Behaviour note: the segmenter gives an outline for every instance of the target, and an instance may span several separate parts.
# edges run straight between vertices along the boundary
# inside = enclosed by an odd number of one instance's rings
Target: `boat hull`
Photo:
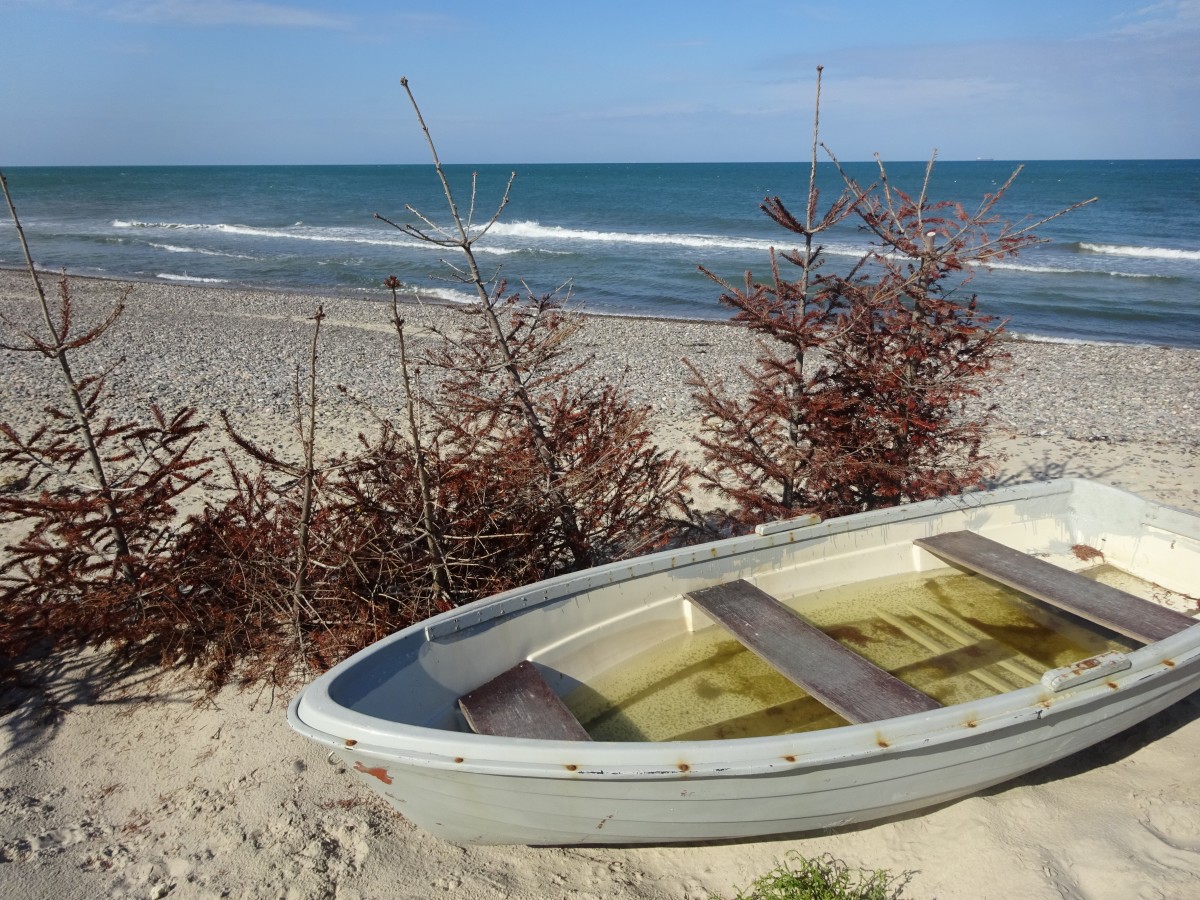
[[[912,539],[964,528],[994,535],[1013,546],[1070,561],[1073,546],[1098,547],[1124,567],[1149,571],[1174,591],[1188,591],[1200,558],[1198,518],[1089,482],[1067,481],[971,495],[810,525],[774,526],[762,534],[596,569],[494,597],[406,629],[352,657],[307,687],[291,704],[288,717],[296,730],[336,751],[365,783],[416,824],[454,843],[629,844],[741,839],[831,828],[895,816],[971,794],[1085,749],[1155,714],[1200,687],[1200,627],[1129,652],[1127,669],[1056,691],[1039,684],[971,702],[882,721],[798,734],[731,740],[648,742],[537,741],[470,734],[456,716],[454,699],[525,658],[539,664],[560,694],[683,626],[700,627],[682,593],[737,578],[818,588],[842,578],[945,568],[939,560],[912,547]]]

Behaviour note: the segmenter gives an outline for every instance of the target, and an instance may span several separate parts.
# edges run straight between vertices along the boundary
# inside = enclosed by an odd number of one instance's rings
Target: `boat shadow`
[[[1086,751],[1074,754],[1015,778],[979,792],[972,796],[993,797],[1021,788],[1035,787],[1074,777],[1118,763],[1149,746],[1200,720],[1200,694],[1193,694],[1145,720],[1139,724],[1094,745]]]

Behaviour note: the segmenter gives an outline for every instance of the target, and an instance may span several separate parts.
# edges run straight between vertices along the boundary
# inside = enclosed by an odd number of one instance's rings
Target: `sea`
[[[412,224],[451,225],[442,188],[432,165],[86,167],[9,169],[5,173],[35,261],[47,270],[124,280],[328,293],[376,301],[386,298],[383,281],[394,274],[408,293],[449,302],[470,301],[452,266],[463,265],[454,249],[419,242],[375,216]],[[484,273],[538,294],[557,292],[592,313],[707,320],[728,319],[719,288],[699,267],[739,284],[747,271],[767,277],[769,248],[789,249],[797,238],[770,221],[759,207],[765,197],[778,196],[797,213],[802,211],[809,174],[805,163],[725,163],[717,164],[563,164],[447,166],[447,172],[461,217],[479,230],[491,223],[515,171],[507,203],[475,246]],[[981,310],[1006,321],[1008,332],[1033,340],[1130,343],[1200,348],[1200,160],[1029,161],[996,209],[1000,218],[1024,226],[1095,195],[1100,200],[1037,228],[1041,243],[976,274],[967,289],[978,295]],[[975,207],[1009,178],[1017,163],[991,160],[938,162],[927,195]],[[848,266],[870,246],[870,236],[846,223],[823,236],[829,266]],[[889,184],[915,195],[921,191],[925,162],[888,163]],[[0,267],[24,266],[11,221],[0,223]],[[831,163],[820,164],[817,178],[823,204],[837,196],[842,181]],[[848,172],[865,185],[878,175],[876,163],[849,163]]]

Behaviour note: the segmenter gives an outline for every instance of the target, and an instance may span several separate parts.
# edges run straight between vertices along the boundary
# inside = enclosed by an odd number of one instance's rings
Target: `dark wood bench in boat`
[[[941,704],[845,647],[804,620],[773,597],[743,579],[684,594],[694,603],[787,678],[851,723],[871,722],[941,708]]]
[[[591,737],[530,661],[523,661],[458,700],[459,707],[471,728],[478,734],[538,739],[588,741]]]
[[[956,531],[928,538],[915,539],[914,543],[943,559],[1143,643],[1150,643],[1170,636],[1198,623],[1190,617],[1016,550],[970,531]]]

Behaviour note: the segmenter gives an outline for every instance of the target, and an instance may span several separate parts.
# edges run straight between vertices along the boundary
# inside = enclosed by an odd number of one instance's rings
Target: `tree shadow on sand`
[[[1093,480],[1102,480],[1118,472],[1127,464],[1136,461],[1132,457],[1121,463],[1099,468],[1082,462],[1070,456],[1061,460],[1052,459],[1049,454],[1043,452],[1041,460],[1015,470],[999,469],[995,475],[984,479],[983,485],[985,489],[993,489],[1034,482],[1042,482],[1065,478],[1083,478]]]
[[[27,762],[33,754],[45,754],[47,744],[56,737],[68,713],[82,707],[110,705],[133,707],[149,702],[174,705],[194,705],[198,695],[196,688],[176,679],[167,678],[168,671],[124,664],[109,650],[84,650],[79,651],[51,653],[23,662],[19,673],[0,693],[0,775]]]

